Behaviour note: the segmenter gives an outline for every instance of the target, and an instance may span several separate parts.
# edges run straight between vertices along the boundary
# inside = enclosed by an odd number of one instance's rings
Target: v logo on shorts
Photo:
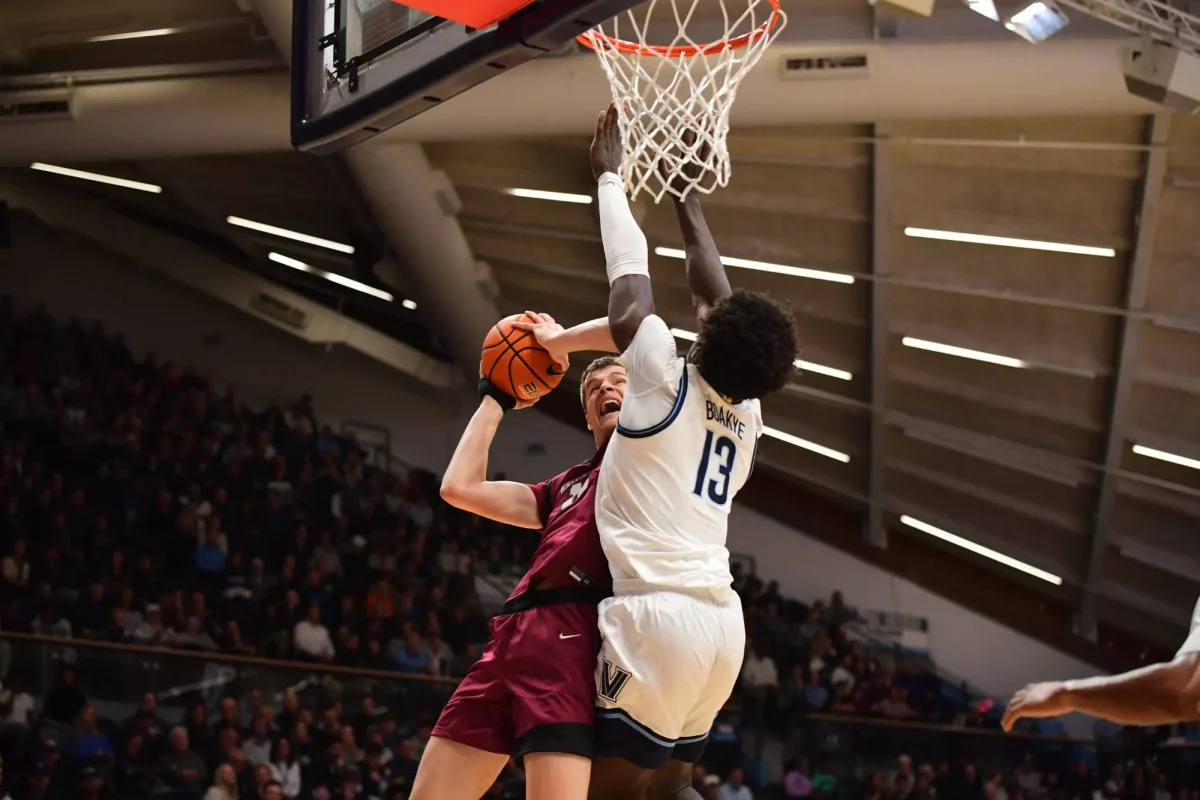
[[[629,672],[613,664],[606,657],[603,661],[599,683],[598,695],[606,700],[615,703],[619,695],[625,687],[631,676]]]

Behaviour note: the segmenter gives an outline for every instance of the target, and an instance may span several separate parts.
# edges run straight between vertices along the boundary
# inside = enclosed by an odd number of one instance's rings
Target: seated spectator
[[[242,744],[242,748],[249,763],[254,766],[271,762],[272,748],[272,742],[270,738],[269,722],[265,717],[261,716],[254,719],[251,724],[251,734]]]
[[[100,731],[97,725],[95,710],[90,706],[83,706],[76,719],[71,732],[64,740],[63,749],[67,755],[79,762],[94,758],[113,759],[113,748],[106,735]]]
[[[214,525],[205,534],[204,538],[196,547],[194,553],[194,567],[198,575],[203,579],[211,581],[224,574],[226,563],[226,554],[220,545]]]
[[[43,713],[46,718],[64,724],[72,724],[78,716],[80,711],[87,703],[86,697],[78,687],[75,669],[70,666],[63,666],[60,670],[58,684],[46,695],[43,706]]]
[[[321,608],[315,603],[309,606],[307,618],[296,623],[293,632],[293,645],[299,656],[320,661],[332,661],[336,654],[328,629],[320,621]]]
[[[413,674],[429,674],[432,664],[432,660],[429,652],[418,634],[414,631],[410,631],[406,636],[403,645],[395,648],[393,656],[396,666],[401,672]]]
[[[219,766],[214,775],[213,785],[204,793],[204,800],[239,800],[239,791],[232,767],[227,763]]]
[[[163,624],[160,605],[150,604],[146,606],[143,620],[134,633],[134,640],[141,645],[150,645],[166,643],[168,632]]]
[[[906,691],[903,686],[893,685],[889,696],[883,699],[872,708],[873,712],[892,719],[909,719],[917,716],[917,712],[907,704]]]
[[[718,795],[719,800],[754,800],[754,796],[750,789],[744,783],[744,771],[740,768],[731,769],[728,779],[721,785]]]
[[[7,685],[0,693],[0,728],[11,725],[26,727],[31,725],[36,706],[33,697],[24,688],[25,684],[24,675],[19,672],[15,671],[10,673]]]
[[[194,794],[199,794],[207,782],[208,770],[203,759],[189,747],[189,736],[185,727],[179,726],[171,730],[169,736],[169,748],[160,760],[168,781]]]
[[[784,767],[784,795],[789,800],[795,800],[799,798],[807,798],[812,794],[813,790],[812,784],[798,759],[791,759]]]
[[[4,580],[13,590],[22,591],[28,587],[30,578],[31,566],[28,557],[26,540],[21,537],[14,541],[9,555],[4,558],[2,570]]]
[[[72,626],[69,620],[59,615],[57,607],[53,601],[49,601],[44,604],[40,613],[32,622],[32,632],[37,635],[70,638],[73,632]]]
[[[300,796],[303,788],[301,766],[300,762],[293,752],[291,743],[287,737],[281,737],[274,745],[269,764],[272,776],[272,780],[278,784],[283,797],[292,800]]]
[[[140,732],[134,730],[127,733],[111,774],[112,786],[121,797],[148,797],[156,781],[155,776],[157,769],[151,764],[144,744],[145,740]]]
[[[764,690],[777,688],[779,682],[777,669],[765,642],[759,642],[745,659],[741,677],[743,685],[756,690]]]

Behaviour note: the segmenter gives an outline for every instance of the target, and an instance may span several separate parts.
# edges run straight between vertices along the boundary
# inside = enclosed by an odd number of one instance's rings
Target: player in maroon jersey
[[[618,358],[606,357],[593,362],[584,373],[580,392],[587,422],[598,447],[592,459],[538,485],[487,480],[487,453],[506,409],[525,407],[481,379],[481,403],[461,438],[443,480],[441,496],[453,506],[509,525],[542,530],[542,538],[529,569],[498,616],[491,621],[491,635],[481,659],[473,666],[443,710],[418,770],[410,800],[477,800],[489,789],[511,756],[524,756],[528,800],[585,800],[591,771],[595,693],[594,671],[600,643],[596,604],[611,593],[611,576],[596,530],[594,513],[596,477],[607,442],[615,428],[625,388],[625,370]],[[546,315],[531,315],[539,321],[555,322]]]

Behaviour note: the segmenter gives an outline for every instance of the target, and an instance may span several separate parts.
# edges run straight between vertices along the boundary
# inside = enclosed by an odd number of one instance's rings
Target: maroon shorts
[[[568,753],[590,758],[593,750],[592,730],[595,702],[595,664],[600,645],[595,597],[578,589],[552,589],[525,593],[509,601],[504,612],[491,620],[491,635],[480,660],[473,665],[441,713],[432,735],[495,753],[518,756],[534,752]],[[584,599],[540,604],[558,597]]]

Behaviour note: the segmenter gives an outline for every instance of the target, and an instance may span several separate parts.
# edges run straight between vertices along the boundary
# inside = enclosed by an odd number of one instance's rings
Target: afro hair
[[[793,374],[798,353],[797,335],[792,315],[786,307],[761,294],[739,290],[714,304],[704,320],[692,353],[692,359],[702,376],[716,392],[737,402],[761,398],[784,387]]]

